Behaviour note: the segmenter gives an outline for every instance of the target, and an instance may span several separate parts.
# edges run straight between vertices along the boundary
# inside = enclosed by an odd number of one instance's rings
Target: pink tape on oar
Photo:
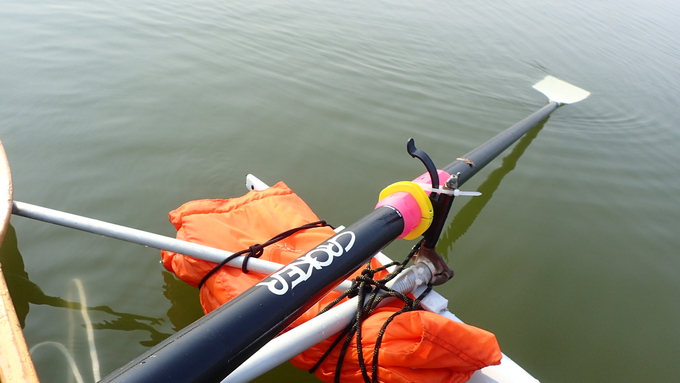
[[[397,210],[402,215],[404,222],[404,229],[398,238],[415,239],[427,230],[433,218],[433,212],[432,205],[428,197],[430,193],[422,190],[418,183],[431,184],[430,173],[425,173],[411,182],[400,182],[390,185],[381,192],[380,199],[376,207],[389,206]],[[446,180],[450,177],[448,173],[438,169],[438,174],[441,180]]]
[[[397,192],[379,201],[375,208],[378,208],[382,206],[389,206],[397,210],[402,215],[404,222],[404,229],[398,238],[403,238],[410,234],[421,222],[422,218],[422,213],[421,208],[414,197],[410,193],[404,192]]]
[[[432,181],[430,176],[428,172],[427,172],[413,180],[413,182],[421,184],[426,184],[430,185]],[[437,173],[438,173],[440,185],[437,186],[441,188],[444,183],[450,178],[450,174],[443,170],[438,170]],[[428,195],[431,193],[427,191]]]

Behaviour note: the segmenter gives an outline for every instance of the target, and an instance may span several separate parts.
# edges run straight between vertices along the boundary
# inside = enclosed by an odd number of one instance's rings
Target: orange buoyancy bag
[[[454,321],[428,311],[411,311],[396,316],[386,329],[378,355],[378,376],[380,382],[442,382],[457,383],[467,381],[474,371],[500,362],[501,354],[494,335],[484,330]],[[309,207],[282,182],[262,191],[252,191],[242,197],[224,200],[217,199],[188,202],[168,215],[177,232],[178,239],[235,252],[263,243],[280,233],[319,220]],[[253,272],[243,273],[241,269],[224,266],[205,280],[200,289],[200,302],[206,314],[263,280],[267,276]],[[290,263],[333,235],[333,230],[327,227],[304,230],[264,248],[264,254],[259,258],[283,264]],[[217,264],[167,251],[161,251],[162,261],[165,267],[187,283],[196,286]],[[362,323],[362,347],[365,364],[370,373],[373,360],[373,350],[379,330],[388,317],[402,308],[397,301],[378,309]],[[364,382],[359,366],[356,340],[352,340],[345,356],[340,374],[340,382]],[[335,335],[290,360],[295,366],[304,369],[311,369],[331,345]],[[341,347],[336,347],[314,372],[323,382],[333,382]],[[325,306],[340,295],[332,291],[294,322],[292,328],[314,317]],[[374,259],[370,267],[380,266]]]

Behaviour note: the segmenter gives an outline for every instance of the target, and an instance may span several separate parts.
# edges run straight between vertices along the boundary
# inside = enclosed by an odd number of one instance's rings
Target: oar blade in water
[[[545,95],[552,101],[554,101],[560,104],[569,104],[578,102],[586,98],[591,94],[589,92],[552,76],[549,75],[532,87]]]

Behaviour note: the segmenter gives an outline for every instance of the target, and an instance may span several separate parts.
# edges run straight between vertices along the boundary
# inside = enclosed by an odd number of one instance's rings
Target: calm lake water
[[[302,1],[26,1],[4,0],[0,9],[0,134],[12,167],[16,199],[174,237],[167,213],[188,200],[242,196],[245,174],[252,173],[271,184],[283,179],[324,219],[336,225],[353,223],[371,210],[384,186],[422,174],[422,165],[408,156],[404,146],[410,136],[442,167],[544,105],[547,100],[530,86],[549,74],[593,92],[588,100],[556,110],[535,138],[510,149],[466,184],[464,189],[484,192],[475,200],[457,199],[439,248],[457,275],[437,290],[450,300],[450,309],[467,322],[496,333],[503,351],[542,382],[675,382],[680,374],[680,127],[680,4],[676,1],[514,1],[510,2]],[[78,301],[77,280],[82,283],[92,319],[102,377],[202,315],[195,290],[167,273],[159,262],[158,251],[14,216],[8,242],[3,248],[3,268],[10,268],[29,348],[44,342],[59,342],[70,348],[86,382],[94,381],[82,318],[66,304]],[[33,356],[42,382],[70,382],[73,378],[65,358],[54,346],[39,346]],[[285,365],[260,381],[316,381],[312,376]],[[400,259],[412,244],[400,239],[385,251]]]

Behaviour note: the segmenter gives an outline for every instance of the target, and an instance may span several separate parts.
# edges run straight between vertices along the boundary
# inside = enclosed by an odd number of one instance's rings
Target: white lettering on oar
[[[314,270],[318,270],[331,265],[334,259],[341,256],[352,248],[355,242],[356,237],[354,233],[350,231],[345,231],[328,240],[327,242],[317,247],[284,267],[261,282],[256,286],[266,286],[273,293],[277,295],[282,295],[295,288],[298,284],[307,280],[310,278]],[[343,247],[338,240],[346,236],[349,237],[347,244]]]

